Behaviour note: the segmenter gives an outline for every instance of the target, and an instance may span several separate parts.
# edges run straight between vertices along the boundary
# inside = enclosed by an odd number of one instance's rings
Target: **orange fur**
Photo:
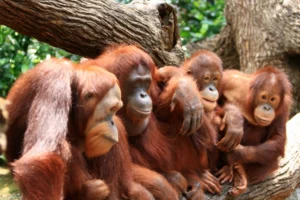
[[[111,135],[110,128],[108,122],[102,122],[102,123],[95,127],[87,133],[87,135],[85,141],[85,153],[87,157],[92,158],[90,157],[95,157],[99,155],[102,155],[108,152],[113,145],[118,141],[118,136],[116,137]],[[107,137],[113,137],[114,141],[112,141]]]
[[[289,109],[291,105],[291,85],[286,75],[278,69],[269,66],[261,69],[251,75],[238,72],[233,70],[225,71],[224,76],[224,82],[222,86],[226,100],[237,104],[241,110],[245,119],[244,128],[244,134],[240,146],[228,155],[229,163],[237,162],[242,164],[245,169],[249,183],[256,183],[262,181],[278,167],[278,159],[280,156],[284,156],[284,152],[286,139],[286,130],[285,125],[289,116]],[[255,101],[258,98],[257,93],[262,90],[265,85],[270,85],[272,80],[275,85],[274,87],[278,89],[281,100],[279,106],[275,111],[276,115],[275,118],[270,125],[264,126],[259,125],[256,121],[253,113],[256,106]]]
[[[96,193],[93,195],[87,194],[83,187],[86,181],[94,178],[99,179],[99,176],[93,178],[90,174],[82,155],[81,143],[84,143],[85,137],[85,130],[87,121],[93,114],[95,107],[109,89],[117,83],[116,77],[108,72],[94,67],[88,67],[84,69],[71,63],[70,61],[57,59],[51,59],[40,64],[19,77],[10,91],[7,98],[11,103],[7,108],[10,119],[6,133],[8,140],[6,155],[9,162],[13,162],[12,166],[17,182],[21,189],[22,193],[24,199],[36,200],[41,199],[75,199],[80,196],[93,199],[97,198],[104,199],[103,195]],[[94,104],[90,104],[83,106],[86,102],[84,98],[85,91],[90,91],[94,91],[98,95]],[[93,193],[93,190],[86,190]]]
[[[135,86],[126,84],[126,82],[130,76],[132,71],[140,66],[140,65],[150,72],[152,80],[149,88],[146,94],[151,97],[154,109],[158,106],[160,101],[159,96],[161,92],[157,84],[156,68],[154,62],[148,54],[134,46],[127,46],[121,45],[121,46],[110,48],[95,60],[91,60],[82,64],[87,64],[92,63],[104,68],[116,75],[119,81],[122,94],[122,101],[124,102],[124,106],[118,113],[124,124],[129,137],[128,137],[130,152],[134,163],[140,165],[139,171],[134,171],[136,180],[143,185],[153,193],[156,199],[177,199],[177,193],[165,179],[156,173],[155,173],[150,170],[156,170],[160,172],[168,172],[174,165],[172,150],[173,146],[172,140],[165,136],[166,126],[157,121],[155,115],[151,113],[149,117],[149,122],[145,130],[140,134],[136,136],[132,136],[132,130],[136,130],[135,126],[139,126],[138,120],[131,122],[135,125],[131,125],[127,122],[134,116],[129,116],[126,111],[127,103],[128,87],[132,88]],[[171,99],[172,95],[167,97]],[[155,180],[161,180],[159,183]],[[182,185],[186,182],[182,181]],[[142,176],[142,179],[137,178]],[[134,126],[133,128],[129,126]]]

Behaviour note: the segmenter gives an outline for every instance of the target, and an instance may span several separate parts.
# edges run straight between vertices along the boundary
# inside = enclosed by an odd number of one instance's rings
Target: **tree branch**
[[[176,16],[175,11],[170,5],[163,3],[158,3],[154,4],[150,1],[135,1],[130,4],[124,5],[111,0],[102,1],[94,0],[42,0],[38,1],[34,0],[20,0],[16,1],[6,0],[0,1],[0,24],[8,26],[21,33],[32,37],[75,54],[92,58],[98,56],[104,49],[108,45],[120,43],[134,44],[140,46],[152,56],[158,66],[169,65],[177,65],[183,61],[184,57],[183,50],[181,49]]]

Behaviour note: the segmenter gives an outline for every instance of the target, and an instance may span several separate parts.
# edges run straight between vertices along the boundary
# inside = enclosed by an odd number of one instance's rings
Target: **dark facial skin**
[[[191,75],[197,80],[197,84],[202,98],[202,103],[206,111],[210,111],[214,109],[216,107],[218,98],[219,98],[219,93],[217,89],[218,84],[220,81],[221,77],[221,73],[217,69],[209,68],[211,69],[206,69],[203,74],[197,73],[197,70],[187,70],[187,74]]]
[[[263,126],[267,126],[271,124],[275,117],[275,112],[279,105],[281,100],[280,95],[280,88],[274,84],[276,83],[271,81],[271,84],[267,85],[265,85],[263,89],[259,92],[258,92],[256,97],[255,100],[255,104],[256,106],[254,110],[254,118],[259,125]]]
[[[144,131],[147,126],[149,121],[149,117],[152,111],[152,101],[149,95],[149,91],[152,79],[150,70],[142,65],[139,65],[137,68],[133,69],[129,75],[127,80],[123,83],[124,87],[122,91],[123,101],[125,106],[127,119],[126,126],[129,135],[132,136],[137,135]]]

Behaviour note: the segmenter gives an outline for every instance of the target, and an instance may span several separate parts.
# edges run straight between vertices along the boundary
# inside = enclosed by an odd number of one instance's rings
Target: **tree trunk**
[[[188,45],[188,50],[192,52],[199,48],[207,48],[212,50],[219,54],[223,60],[225,68],[233,68],[240,69],[245,72],[251,73],[264,66],[271,65],[281,68],[288,74],[293,85],[294,105],[292,112],[294,114],[300,111],[300,0],[226,0],[225,15],[228,23],[219,35],[207,41],[196,44],[192,44]]]
[[[184,57],[183,51],[181,47],[176,15],[174,9],[170,5],[163,3],[152,3],[148,1],[136,0],[131,3],[126,5],[118,3],[112,0],[99,1],[99,0],[29,0],[0,0],[0,24],[8,26],[23,34],[37,38],[39,40],[63,49],[72,53],[91,58],[98,56],[103,50],[108,45],[119,43],[123,43],[139,45],[152,56],[158,66],[169,65],[178,65],[183,61]]]
[[[287,124],[287,142],[285,152],[285,157],[281,159],[280,164],[280,168],[271,176],[263,182],[249,186],[247,192],[240,196],[234,199],[237,200],[249,200],[247,199],[256,200],[282,200],[290,196],[295,189],[300,183],[300,136],[299,131],[300,117],[300,113],[293,117]],[[215,195],[206,195],[206,199],[215,200],[226,199],[230,199],[230,196],[227,194],[230,187],[228,184],[223,187],[223,192],[221,196]]]

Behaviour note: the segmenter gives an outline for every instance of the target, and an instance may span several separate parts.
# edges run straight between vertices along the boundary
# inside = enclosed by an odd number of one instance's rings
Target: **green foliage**
[[[13,177],[9,170],[5,167],[1,167],[0,165],[0,199],[3,200],[17,200],[21,199],[21,196],[18,188],[13,179]]]
[[[8,91],[18,76],[34,66],[46,58],[55,57],[61,58],[66,57],[72,60],[76,61],[80,59],[80,57],[69,53],[61,49],[53,47],[47,44],[37,41],[36,39],[24,36],[9,28],[1,25],[0,28],[0,96],[5,97]]]
[[[225,25],[224,8],[225,5],[224,0],[216,0],[212,3],[208,2],[208,0],[171,0],[172,4],[178,8],[179,16],[179,22],[180,34],[182,38],[183,46],[189,42],[194,42],[205,39],[205,38],[210,37],[220,32],[221,28]]]

